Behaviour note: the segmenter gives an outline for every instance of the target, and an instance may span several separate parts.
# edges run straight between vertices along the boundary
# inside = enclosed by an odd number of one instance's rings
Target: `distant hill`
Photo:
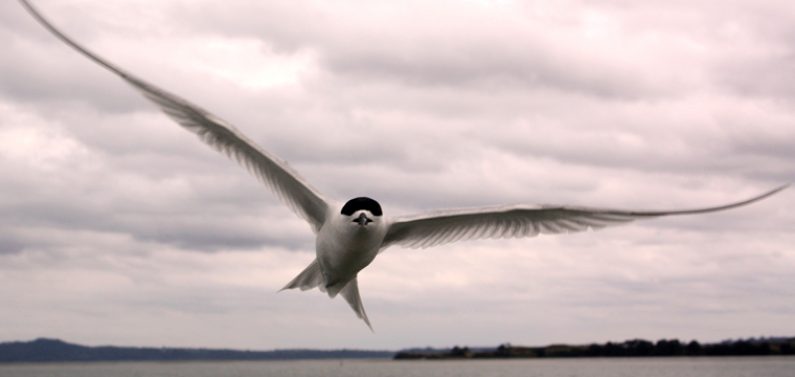
[[[160,348],[148,348],[105,346],[92,347],[72,344],[56,339],[39,338],[35,340],[26,342],[10,342],[0,343],[0,363],[21,362],[78,362],[101,361],[174,361],[207,360],[227,361],[236,360],[278,360],[301,359],[351,359],[374,358],[390,358],[395,355],[395,351],[372,351],[343,349],[339,350],[319,350],[301,349],[262,351],[247,351],[224,349]]]

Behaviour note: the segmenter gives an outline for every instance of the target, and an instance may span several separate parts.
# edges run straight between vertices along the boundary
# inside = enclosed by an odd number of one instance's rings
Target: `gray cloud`
[[[507,86],[552,87],[574,92],[612,97],[638,98],[642,95],[668,94],[694,88],[686,82],[690,72],[673,70],[687,68],[689,55],[672,60],[641,36],[632,40],[630,46],[612,45],[605,51],[603,43],[610,35],[589,35],[589,26],[611,28],[634,15],[592,20],[598,24],[590,25],[589,15],[606,16],[598,7],[575,8],[572,15],[561,18],[545,16],[542,11],[518,5],[510,9],[484,9],[477,4],[439,4],[417,3],[415,11],[362,3],[356,5],[372,12],[368,17],[352,18],[341,8],[305,10],[303,5],[281,4],[276,12],[258,5],[244,4],[222,10],[210,5],[199,6],[187,11],[206,32],[208,24],[213,32],[240,37],[264,37],[287,52],[309,47],[320,53],[320,63],[332,72],[362,81],[391,80],[409,85],[501,88]],[[660,66],[649,54],[680,63],[676,67]],[[663,40],[681,53],[692,54],[685,45],[673,40]],[[655,65],[656,70],[635,64],[636,58]],[[294,7],[286,18],[282,13],[289,7]],[[305,16],[295,20],[295,13]],[[653,34],[657,30],[642,30]]]
[[[9,235],[5,235],[0,241],[0,255],[7,254],[17,254],[22,252],[25,248],[24,244],[13,239]]]

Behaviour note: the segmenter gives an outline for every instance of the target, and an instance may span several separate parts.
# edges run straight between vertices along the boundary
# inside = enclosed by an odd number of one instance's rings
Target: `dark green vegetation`
[[[90,347],[67,343],[60,340],[40,338],[29,342],[14,342],[0,343],[0,362],[77,362],[100,361],[150,361],[233,360],[276,360],[299,359],[347,359],[370,358],[388,358],[394,356],[395,351],[331,350],[300,350],[247,351],[231,350],[175,348],[144,348],[108,346]]]
[[[583,345],[552,345],[544,347],[527,347],[504,344],[495,349],[485,349],[471,350],[467,347],[461,348],[457,346],[450,350],[439,352],[417,350],[403,351],[395,355],[395,359],[450,359],[473,358],[529,358],[552,357],[619,357],[724,356],[777,355],[795,355],[795,338],[772,338],[770,339],[755,339],[731,341],[725,341],[720,343],[700,345],[696,340],[685,344],[676,339],[668,340],[660,340],[655,343],[643,339],[628,340],[622,343],[614,343]]]

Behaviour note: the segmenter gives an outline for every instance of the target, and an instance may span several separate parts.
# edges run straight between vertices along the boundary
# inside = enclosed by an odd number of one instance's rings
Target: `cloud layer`
[[[632,209],[670,209],[706,206],[741,200],[795,179],[795,25],[795,7],[787,2],[545,2],[493,1],[380,2],[250,1],[59,1],[34,2],[65,33],[122,67],[213,112],[292,165],[320,191],[338,200],[364,195],[376,198],[390,215],[440,208],[509,203],[556,203]],[[53,38],[13,1],[0,5],[0,259],[0,329],[6,341],[50,335],[81,343],[252,348],[320,347],[391,348],[414,346],[574,343],[639,337],[713,341],[728,337],[793,334],[795,282],[795,198],[789,190],[753,206],[711,215],[655,220],[598,232],[520,240],[461,243],[425,250],[389,249],[359,276],[363,300],[377,333],[373,336],[341,300],[328,301],[315,291],[273,294],[314,258],[312,231],[242,168],[206,147],[161,114],[124,83]]]

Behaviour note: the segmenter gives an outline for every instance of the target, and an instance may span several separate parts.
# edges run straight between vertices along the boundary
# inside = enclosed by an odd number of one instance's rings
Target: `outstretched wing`
[[[203,109],[181,98],[144,81],[117,67],[77,44],[55,28],[45,19],[25,0],[19,0],[22,4],[36,20],[61,40],[85,56],[116,74],[138,90],[165,113],[183,127],[196,134],[206,144],[230,157],[245,167],[276,194],[279,199],[298,215],[309,222],[316,233],[325,220],[330,203],[282,160],[258,146],[231,125]]]
[[[785,185],[762,195],[743,201],[722,206],[698,209],[671,211],[630,211],[561,206],[539,206],[519,205],[433,211],[413,216],[397,218],[391,222],[382,245],[381,251],[392,245],[414,248],[425,248],[457,241],[485,238],[508,238],[533,237],[541,233],[551,234],[580,232],[589,229],[594,230],[639,219],[673,215],[697,214],[725,210],[749,204],[770,196],[789,186]]]

